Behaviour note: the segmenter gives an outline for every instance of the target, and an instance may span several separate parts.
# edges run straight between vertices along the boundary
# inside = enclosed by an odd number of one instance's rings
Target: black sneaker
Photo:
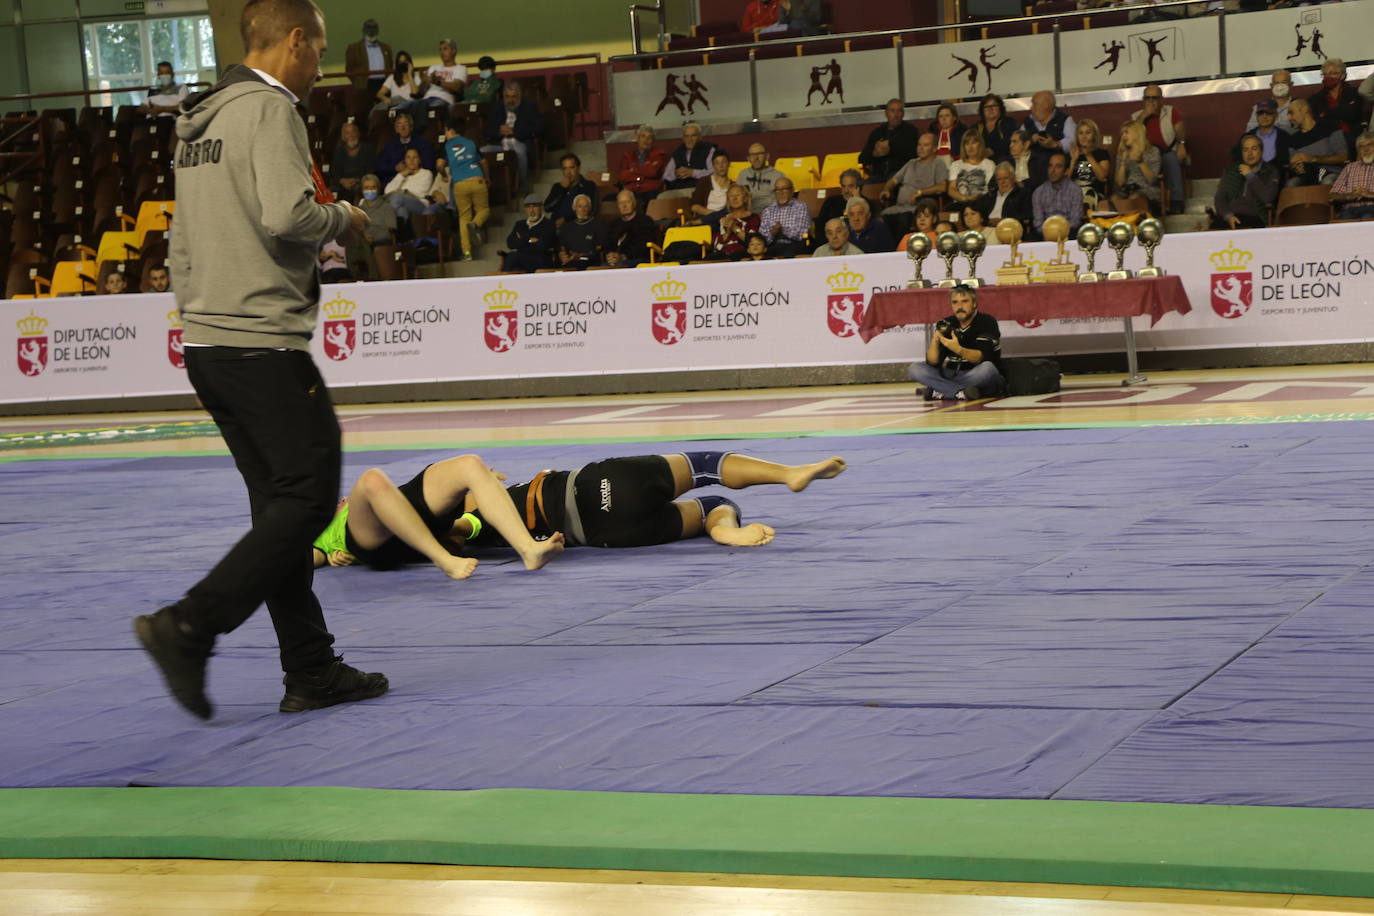
[[[929,402],[937,399],[937,394],[932,388],[924,387],[917,390],[919,391],[923,400]]]
[[[967,401],[972,401],[980,399],[981,393],[978,387],[974,386],[970,386],[961,390],[960,395]]]
[[[327,665],[307,672],[288,672],[282,680],[287,690],[278,708],[282,712],[297,712],[377,697],[387,692],[390,683],[383,674],[362,672],[344,663],[340,656]]]
[[[205,693],[205,673],[207,660],[212,654],[213,640],[207,641],[196,638],[183,630],[171,606],[151,614],[134,617],[133,628],[138,639],[160,670],[174,698],[191,713],[203,719],[211,718],[213,709]]]

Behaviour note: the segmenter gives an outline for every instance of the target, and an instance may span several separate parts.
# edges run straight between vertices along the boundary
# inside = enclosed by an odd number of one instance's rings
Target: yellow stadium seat
[[[96,292],[97,262],[92,260],[82,261],[60,261],[55,264],[50,291],[52,296],[73,295]]]
[[[860,153],[827,154],[820,170],[821,174],[820,186],[825,187],[839,186],[839,176],[846,169],[855,169],[863,173],[859,160]]]
[[[736,181],[742,171],[749,167],[749,162],[734,162],[732,161],[729,168],[728,176],[731,181]]]
[[[634,266],[638,268],[663,267],[668,266],[679,266],[679,262],[672,261],[658,262],[654,262],[642,262]]]
[[[650,244],[651,262],[656,255],[660,255],[671,245],[676,242],[693,242],[701,245],[701,258],[705,258],[712,239],[713,231],[711,227],[706,225],[670,227],[665,233],[662,247]]]
[[[133,231],[123,231],[117,232],[107,231],[101,235],[97,256],[97,262],[103,262],[109,260],[122,261],[136,255],[140,240],[140,233]],[[134,248],[136,252],[130,252],[126,246]]]
[[[137,234],[137,245],[141,245],[145,232],[152,230],[168,231],[170,224],[170,216],[175,212],[175,201],[171,200],[162,201],[145,201],[140,205],[133,233]]]
[[[821,179],[819,158],[815,156],[783,158],[774,162],[774,167],[791,179],[796,190],[802,190],[816,187]]]

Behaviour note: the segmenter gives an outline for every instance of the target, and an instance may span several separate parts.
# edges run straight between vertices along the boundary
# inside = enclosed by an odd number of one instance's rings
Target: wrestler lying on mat
[[[677,454],[613,458],[594,462],[574,471],[542,471],[530,481],[501,490],[500,479],[474,454],[433,463],[399,488],[378,468],[363,473],[329,527],[314,544],[315,566],[363,564],[379,569],[429,560],[454,579],[468,577],[478,561],[454,554],[465,546],[482,547],[511,546],[520,553],[528,569],[538,568],[565,546],[628,547],[655,545],[706,534],[719,543],[734,546],[760,546],[773,540],[774,529],[759,523],[743,524],[738,506],[727,498],[714,495],[678,500],[686,491],[712,483],[735,489],[779,483],[798,493],[818,478],[834,478],[848,467],[838,456],[808,465],[782,465],[736,453],[693,452]]]

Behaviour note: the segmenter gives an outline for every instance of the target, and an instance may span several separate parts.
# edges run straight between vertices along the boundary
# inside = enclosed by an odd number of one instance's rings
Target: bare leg
[[[785,484],[796,493],[804,490],[813,480],[834,478],[848,468],[843,458],[836,457],[806,465],[783,465],[731,452],[725,457],[721,467],[721,484],[733,490],[767,484]],[[667,460],[674,475],[676,494],[680,496],[692,488],[692,477],[689,461],[681,454],[661,456]]]
[[[537,541],[531,536],[505,488],[479,456],[465,455],[435,463],[426,473],[424,481],[424,496],[426,503],[436,515],[451,512],[470,494],[485,518],[521,556],[526,569],[539,569],[565,548],[563,533],[557,532],[545,541]]]
[[[477,564],[475,559],[453,556],[440,544],[402,493],[383,471],[374,467],[363,473],[353,487],[349,499],[348,529],[357,543],[366,548],[377,548],[394,536],[425,556],[450,578],[459,579],[469,577]]]
[[[704,532],[718,543],[731,546],[762,546],[772,541],[775,535],[774,528],[758,523],[741,526],[738,514],[732,505],[722,505],[715,507],[706,517],[704,528],[701,516],[701,506],[694,499],[674,502],[683,516],[683,539],[695,537]]]

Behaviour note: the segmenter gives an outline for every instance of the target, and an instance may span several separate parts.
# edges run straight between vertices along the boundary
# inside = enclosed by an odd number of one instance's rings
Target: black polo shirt
[[[1000,370],[1000,332],[996,318],[979,310],[974,315],[968,327],[960,330],[958,320],[952,314],[943,319],[955,326],[954,335],[959,342],[962,348],[979,350],[983,355],[983,359],[990,362]],[[942,342],[939,346],[942,356],[942,364],[957,369],[968,368],[969,363],[951,352]]]

